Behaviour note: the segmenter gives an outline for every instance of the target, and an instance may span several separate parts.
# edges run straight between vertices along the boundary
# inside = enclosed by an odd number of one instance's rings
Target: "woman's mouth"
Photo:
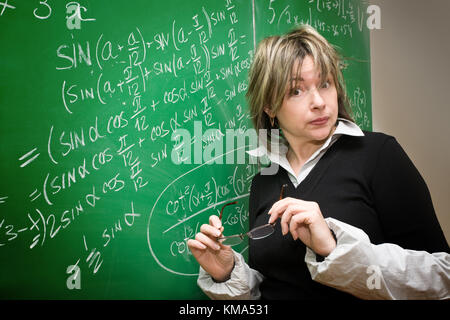
[[[314,125],[318,125],[318,126],[326,124],[328,121],[329,117],[320,117],[322,118],[318,118],[310,122],[310,124]]]

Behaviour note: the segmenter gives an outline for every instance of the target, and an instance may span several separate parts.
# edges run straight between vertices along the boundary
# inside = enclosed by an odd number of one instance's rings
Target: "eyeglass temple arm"
[[[237,203],[237,201],[233,201],[233,202],[228,203],[223,206],[220,213],[219,219],[222,220],[222,219],[224,208],[230,205],[233,205]]]
[[[279,200],[282,200],[283,198],[284,193],[284,189],[288,186],[287,184],[283,184],[280,192]]]
[[[279,196],[279,200],[282,200],[283,199],[284,191],[285,188],[288,187],[288,184],[283,184],[281,188],[280,194]],[[276,220],[270,224],[272,225],[273,227],[276,224],[277,220]]]

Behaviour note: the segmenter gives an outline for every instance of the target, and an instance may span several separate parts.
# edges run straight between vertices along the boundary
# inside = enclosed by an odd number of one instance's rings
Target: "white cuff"
[[[229,279],[224,282],[216,282],[201,266],[197,283],[206,295],[212,299],[224,300],[227,299],[247,300],[254,299],[259,299],[260,295],[259,289],[259,285],[263,278],[261,274],[255,270],[251,269],[245,261],[241,254],[234,251],[235,265]]]
[[[309,247],[305,256],[305,261],[310,272],[312,279],[318,282],[349,293],[363,299],[450,299],[450,255],[446,253],[431,253],[404,249],[395,244],[387,243],[376,245],[372,244],[368,236],[362,230],[332,218],[327,218],[326,221],[330,229],[335,233],[337,240],[337,247],[321,262],[317,262],[315,253]]]

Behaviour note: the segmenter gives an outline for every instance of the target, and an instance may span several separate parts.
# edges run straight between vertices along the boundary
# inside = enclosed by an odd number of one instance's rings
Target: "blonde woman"
[[[266,38],[259,44],[251,69],[247,96],[255,129],[279,129],[282,134],[268,138],[281,146],[274,151],[261,147],[253,153],[258,156],[265,154],[280,166],[275,174],[258,173],[252,181],[250,199],[249,264],[226,242],[244,236],[224,237],[220,216],[211,216],[208,224],[204,224],[195,238],[188,241],[188,245],[201,267],[198,284],[209,297],[216,299],[345,299],[349,298],[382,299],[450,299],[450,267],[449,248],[436,217],[428,189],[416,168],[394,138],[380,133],[364,132],[351,120],[338,55],[331,45],[311,27],[303,26],[285,35]]]

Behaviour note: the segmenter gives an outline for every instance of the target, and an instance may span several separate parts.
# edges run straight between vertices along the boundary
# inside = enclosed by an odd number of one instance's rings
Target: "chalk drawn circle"
[[[191,212],[183,220],[178,217],[166,215],[164,203],[169,199],[173,198],[172,191],[184,186],[190,184],[194,181],[211,178],[212,166],[204,167],[210,162],[215,161],[215,157],[209,161],[202,164],[184,173],[167,185],[157,198],[149,214],[147,226],[147,240],[149,251],[159,266],[168,272],[178,275],[185,276],[198,276],[198,264],[190,253],[185,240],[183,245],[183,238],[185,230],[189,230],[191,239],[195,230],[195,224],[199,229],[199,224],[207,222],[207,217],[215,212],[216,208],[229,201],[239,200],[247,205],[249,193],[242,193],[230,192],[229,196],[225,199],[220,199],[209,206],[205,205]],[[172,248],[174,252],[178,249],[184,250],[184,254],[173,256]],[[221,170],[219,179],[225,180],[229,177]],[[174,238],[181,240],[174,242]],[[228,151],[233,152],[239,149]]]

